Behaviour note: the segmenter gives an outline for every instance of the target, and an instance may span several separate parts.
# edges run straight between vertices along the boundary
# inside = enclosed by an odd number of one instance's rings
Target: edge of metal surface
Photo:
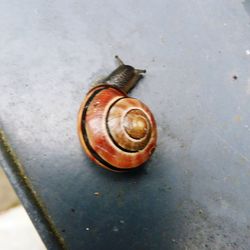
[[[32,184],[26,175],[23,167],[20,160],[11,146],[5,133],[0,126],[0,154],[3,158],[0,158],[0,164],[3,168],[18,196],[22,202],[29,215],[32,219],[32,223],[34,224],[46,246],[49,249],[67,249],[64,239],[60,234],[57,229],[41,199],[34,189]]]

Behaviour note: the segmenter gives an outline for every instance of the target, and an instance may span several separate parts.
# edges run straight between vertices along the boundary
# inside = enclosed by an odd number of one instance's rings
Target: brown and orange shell
[[[99,165],[110,170],[117,171],[125,171],[139,167],[149,159],[156,146],[157,136],[157,132],[155,120],[148,107],[140,101],[136,99],[128,97],[123,91],[111,85],[103,84],[92,88],[88,93],[80,108],[78,116],[78,133],[80,140],[82,146],[88,156]]]

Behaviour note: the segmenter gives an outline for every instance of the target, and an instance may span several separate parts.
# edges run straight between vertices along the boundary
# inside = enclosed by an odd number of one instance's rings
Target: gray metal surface
[[[0,122],[20,160],[12,156],[6,157],[3,146],[0,160],[49,249],[55,249],[63,244],[70,249],[250,249],[250,101],[250,3],[235,0],[187,1],[182,0],[172,1],[33,1],[1,0],[0,5]],[[126,62],[136,67],[148,69],[146,76],[134,90],[132,96],[141,99],[152,109],[158,123],[159,137],[158,147],[151,161],[142,170],[129,174],[116,174],[100,168],[89,161],[81,149],[76,132],[76,119],[79,106],[91,83],[98,77],[110,73],[114,68],[114,58],[116,53]]]

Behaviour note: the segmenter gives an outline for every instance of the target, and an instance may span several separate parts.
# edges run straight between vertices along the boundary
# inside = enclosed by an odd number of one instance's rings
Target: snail
[[[155,120],[152,113],[147,106],[140,101],[134,98],[128,97],[127,93],[132,89],[143,76],[146,70],[136,69],[129,65],[125,65],[119,57],[115,56],[119,66],[107,77],[95,86],[90,89],[80,107],[78,118],[78,133],[81,144],[88,157],[102,167],[112,171],[123,172],[139,167],[149,159],[155,149],[157,140],[157,129]]]

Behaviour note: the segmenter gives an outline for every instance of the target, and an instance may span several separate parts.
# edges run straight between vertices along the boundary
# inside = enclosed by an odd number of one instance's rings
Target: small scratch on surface
[[[250,95],[250,79],[248,79],[247,86],[246,87],[246,91],[247,95]]]
[[[233,153],[238,155],[247,162],[250,163],[250,159],[246,158],[248,157],[246,156],[237,150],[220,135],[216,132],[212,130],[213,134],[222,142],[230,149],[234,152]]]

